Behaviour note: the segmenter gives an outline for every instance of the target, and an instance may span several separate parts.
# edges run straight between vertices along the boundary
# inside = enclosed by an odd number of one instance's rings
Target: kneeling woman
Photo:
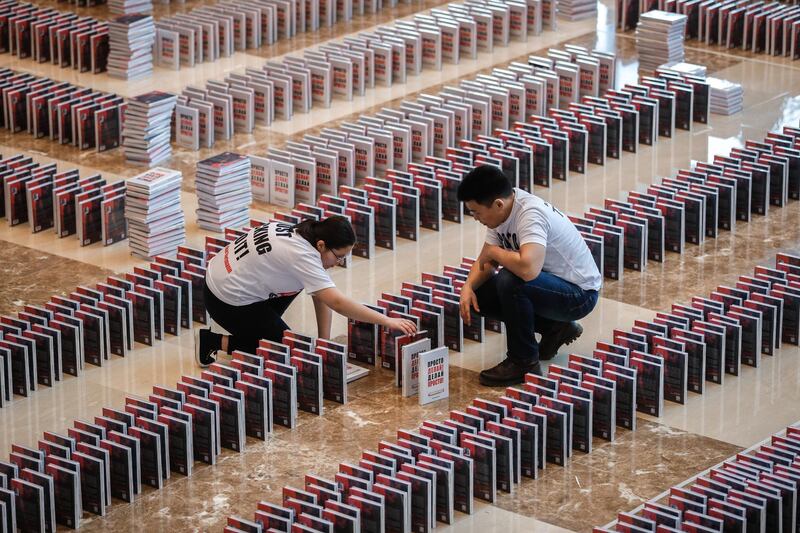
[[[231,354],[235,349],[254,354],[261,338],[280,342],[285,330],[290,329],[281,317],[302,289],[312,296],[315,309],[319,338],[330,338],[332,311],[357,320],[376,324],[409,334],[415,331],[415,324],[408,320],[389,318],[354,301],[336,288],[327,271],[344,260],[356,242],[354,231],[345,217],[334,216],[319,222],[308,220],[294,226],[278,222],[271,222],[255,228],[228,245],[209,262],[206,275],[204,294],[207,310],[212,319],[227,331],[229,335],[214,333],[208,328],[198,330],[195,345],[197,361],[202,368],[215,362],[216,352],[221,350]]]

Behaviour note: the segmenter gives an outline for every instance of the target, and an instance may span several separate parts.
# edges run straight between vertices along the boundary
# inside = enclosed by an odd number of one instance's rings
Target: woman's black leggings
[[[281,317],[297,295],[277,297],[242,306],[233,306],[222,301],[213,294],[206,283],[204,285],[204,293],[206,308],[212,319],[230,334],[227,352],[231,353],[235,350],[255,354],[260,339],[266,339],[276,342],[280,342],[284,331],[290,328]]]

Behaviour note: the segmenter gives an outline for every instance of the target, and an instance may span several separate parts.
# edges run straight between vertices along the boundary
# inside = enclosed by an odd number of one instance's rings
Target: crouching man
[[[479,166],[466,175],[458,188],[458,199],[465,203],[472,216],[487,228],[485,242],[461,292],[460,309],[462,318],[469,324],[471,308],[483,316],[501,320],[505,325],[507,340],[506,360],[480,373],[480,382],[487,386],[506,386],[523,382],[526,372],[541,373],[540,361],[553,359],[562,345],[571,343],[581,335],[583,329],[576,321],[586,316],[595,308],[602,283],[602,277],[584,240],[572,222],[554,206],[534,195],[513,187],[502,171],[492,166]],[[542,334],[538,343],[534,332]]]

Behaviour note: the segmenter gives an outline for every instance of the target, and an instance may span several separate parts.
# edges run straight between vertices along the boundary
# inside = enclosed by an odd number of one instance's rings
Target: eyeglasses
[[[329,247],[329,249],[332,254],[336,259],[336,264],[342,266],[340,265],[344,265],[346,258],[346,254],[345,256],[341,256],[337,255],[333,249]]]

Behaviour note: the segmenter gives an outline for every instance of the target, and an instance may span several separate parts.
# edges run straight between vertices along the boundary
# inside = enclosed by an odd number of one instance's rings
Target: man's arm
[[[316,318],[318,330],[318,337],[324,339],[329,339],[330,337],[332,320],[332,310],[320,299],[314,295],[311,296],[314,304]]]
[[[497,265],[491,262],[497,262],[488,255],[487,250],[496,247],[485,242],[478,257],[471,267],[465,285],[474,290],[478,288],[484,283],[493,275]]]
[[[505,250],[498,246],[492,246],[485,245],[485,249],[488,246],[487,256],[501,265],[526,282],[533,280],[538,276],[542,268],[545,256],[545,246],[534,243],[527,243],[522,245],[519,251]]]
[[[485,242],[477,259],[471,267],[467,280],[461,290],[459,302],[460,304],[460,315],[466,324],[470,326],[470,308],[474,309],[476,312],[480,312],[478,302],[474,291],[489,279],[494,274],[497,264],[488,254],[487,250],[495,247]]]

